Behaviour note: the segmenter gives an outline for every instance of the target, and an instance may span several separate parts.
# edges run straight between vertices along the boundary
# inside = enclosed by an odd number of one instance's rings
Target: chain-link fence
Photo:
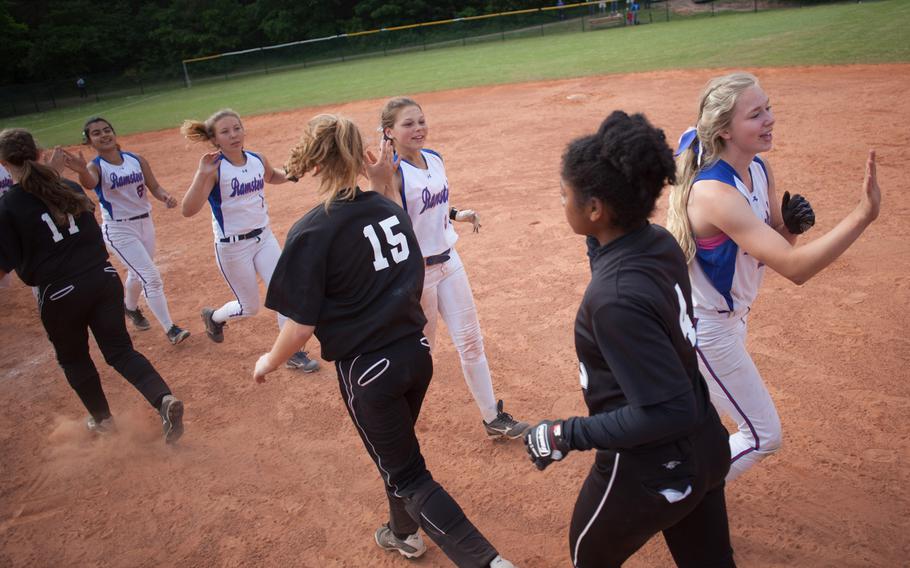
[[[370,57],[535,36],[597,31],[617,27],[696,17],[709,17],[722,12],[751,12],[832,3],[838,0],[608,0],[558,5],[548,7],[401,26],[311,39],[185,60],[172,68],[144,74],[83,76],[84,86],[77,85],[78,77],[47,83],[0,87],[0,117],[39,112],[83,103],[190,86],[201,81],[227,80],[240,75],[271,72],[297,67],[304,67]]]

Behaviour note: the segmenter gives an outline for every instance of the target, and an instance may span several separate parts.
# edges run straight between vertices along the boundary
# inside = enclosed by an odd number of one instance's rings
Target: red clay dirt
[[[188,327],[194,336],[173,348],[158,329],[132,333],[138,349],[148,356],[186,404],[186,435],[174,449],[163,446],[157,417],[133,388],[104,363],[93,342],[92,351],[118,422],[119,434],[94,440],[84,429],[85,411],[63,377],[40,323],[31,291],[19,281],[0,293],[0,343],[0,566],[226,566],[389,567],[450,565],[435,544],[415,563],[378,549],[371,536],[387,515],[381,480],[345,412],[331,363],[311,375],[281,369],[260,386],[250,378],[254,362],[271,344],[278,330],[271,312],[229,325],[223,345],[207,340],[199,318],[200,309],[232,298],[214,262],[209,212],[187,220],[155,203],[158,258],[175,322]],[[812,201],[819,220],[808,241],[831,229],[858,201],[867,149],[876,147],[884,197],[881,217],[834,265],[800,288],[770,272],[750,322],[749,347],[780,409],[785,438],[783,449],[727,488],[732,538],[739,566],[899,566],[910,558],[910,462],[910,335],[910,236],[906,174],[910,168],[909,65],[757,69],[777,116],[772,161],[779,189],[802,193]],[[584,414],[572,337],[574,315],[589,277],[583,239],[570,233],[558,197],[560,155],[569,139],[593,131],[611,110],[642,111],[673,140],[693,121],[700,89],[717,69],[616,75],[417,94],[430,122],[429,146],[445,155],[454,205],[481,211],[483,227],[478,235],[461,226],[458,247],[471,277],[497,393],[516,417],[534,420]],[[520,442],[487,441],[446,331],[441,329],[435,375],[417,429],[429,467],[505,557],[524,567],[569,566],[567,526],[575,498],[594,454],[578,453],[540,473],[532,467]],[[247,146],[281,165],[308,118],[320,111],[340,112],[354,119],[374,146],[381,99],[247,118]],[[165,188],[182,197],[204,147],[188,146],[175,129],[120,138],[123,147],[146,156]],[[267,189],[273,228],[281,243],[292,223],[317,203],[312,178]],[[627,563],[632,568],[673,565],[662,539],[655,538]],[[666,194],[654,219],[664,222]]]

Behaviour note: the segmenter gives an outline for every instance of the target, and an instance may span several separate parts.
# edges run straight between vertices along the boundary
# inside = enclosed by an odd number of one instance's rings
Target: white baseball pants
[[[497,416],[497,402],[493,391],[491,374],[484,350],[483,340],[475,304],[467,275],[459,256],[453,247],[448,261],[427,267],[421,303],[427,322],[424,332],[432,347],[435,343],[435,334],[437,323],[437,314],[441,315],[449,330],[454,345],[459,355],[466,383],[485,421],[491,423]]]
[[[261,278],[267,288],[281,253],[281,248],[270,228],[266,227],[259,236],[230,243],[215,242],[215,252],[216,260],[225,280],[237,299],[226,303],[214,312],[213,317],[214,322],[222,323],[228,320],[250,317],[257,314],[261,305],[257,275]],[[279,328],[287,318],[278,313]]]
[[[133,310],[137,309],[140,292],[145,295],[148,306],[166,333],[173,324],[168,307],[161,275],[154,262],[155,244],[155,230],[151,217],[130,221],[106,221],[101,228],[107,246],[127,269],[127,277],[124,283],[124,303],[127,309]]]
[[[698,317],[696,322],[698,360],[700,369],[708,384],[713,404],[720,414],[725,414],[737,422],[738,430],[730,436],[731,468],[725,480],[731,481],[760,461],[780,448],[782,440],[781,422],[774,404],[758,370],[746,349],[747,324],[745,315],[719,315],[708,317]]]

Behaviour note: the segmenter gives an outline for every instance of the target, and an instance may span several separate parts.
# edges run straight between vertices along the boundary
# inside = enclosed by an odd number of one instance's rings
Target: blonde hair
[[[380,123],[380,130],[384,135],[385,128],[393,128],[395,121],[400,110],[413,105],[422,111],[422,109],[418,103],[412,99],[405,97],[396,97],[389,100],[384,106],[381,112]]]
[[[354,198],[358,178],[364,170],[364,148],[361,135],[357,127],[348,118],[331,114],[320,114],[310,120],[298,144],[292,149],[285,168],[289,175],[301,178],[310,170],[320,178],[319,192],[327,208],[334,200],[350,200]]]
[[[13,128],[0,131],[0,160],[19,168],[18,183],[22,189],[40,199],[48,209],[56,225],[63,228],[69,224],[68,213],[76,216],[84,212],[94,212],[94,204],[84,193],[75,191],[64,183],[56,170],[39,162],[39,149],[32,135],[26,130],[19,128]]]
[[[181,134],[187,139],[192,142],[204,142],[214,140],[214,127],[216,122],[225,117],[233,117],[241,121],[239,114],[230,109],[226,108],[216,112],[203,122],[192,120],[185,120],[181,126]]]
[[[676,161],[677,167],[677,183],[670,192],[667,220],[667,228],[679,243],[689,263],[695,257],[696,247],[687,208],[694,180],[699,171],[717,161],[724,147],[724,141],[720,134],[731,125],[735,106],[741,94],[751,87],[759,85],[758,80],[754,75],[743,72],[737,72],[724,76],[715,78],[708,82],[701,95],[698,118],[695,126],[697,141],[681,152]]]

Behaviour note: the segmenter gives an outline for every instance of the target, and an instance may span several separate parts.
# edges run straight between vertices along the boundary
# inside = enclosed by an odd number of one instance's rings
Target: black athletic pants
[[[398,340],[380,350],[336,362],[341,394],[367,450],[380,472],[385,484],[390,507],[390,528],[399,535],[414,534],[420,527],[458,567],[485,568],[498,554],[495,549],[469,520],[456,502],[432,477],[421,454],[414,427],[432,375],[432,362],[428,341],[420,334]]]
[[[88,329],[93,334],[106,362],[113,367],[137,389],[153,407],[158,407],[163,397],[171,392],[162,378],[146,358],[135,350],[125,325],[122,284],[115,268],[105,262],[77,276],[39,287],[38,295],[40,316],[49,339],[55,348],[57,359],[69,383],[96,422],[111,417],[110,409],[101,384],[98,372],[90,356],[88,341]]]
[[[684,568],[730,568],[735,566],[730,541],[724,493],[724,480],[730,461],[728,435],[712,405],[708,405],[709,415],[704,423],[690,436],[662,446],[641,451],[599,452],[577,498],[569,532],[570,558],[576,568],[617,568],[658,532],[662,532],[677,566]],[[688,486],[692,492],[672,504],[660,490],[678,491],[677,496],[685,493]]]

